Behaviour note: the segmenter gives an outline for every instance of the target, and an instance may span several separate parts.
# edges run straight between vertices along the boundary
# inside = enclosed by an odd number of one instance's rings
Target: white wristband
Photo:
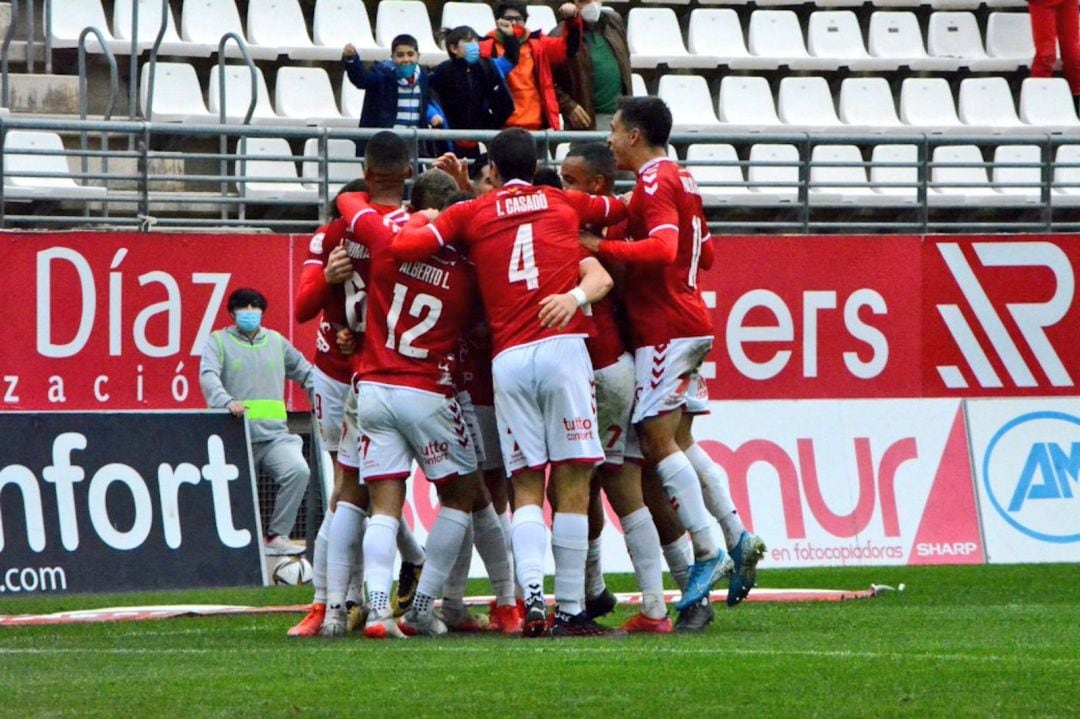
[[[587,302],[587,298],[585,292],[579,287],[575,287],[568,293],[573,297],[577,303],[578,307],[584,306]]]

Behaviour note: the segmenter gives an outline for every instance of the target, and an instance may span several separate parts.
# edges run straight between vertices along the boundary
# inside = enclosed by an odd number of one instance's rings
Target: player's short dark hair
[[[238,309],[250,306],[257,307],[265,312],[268,305],[266,297],[260,291],[250,288],[239,288],[230,293],[227,303],[227,308],[230,313],[234,312]]]
[[[513,10],[519,12],[526,21],[528,17],[527,3],[523,0],[503,0],[495,4],[494,13],[496,19],[501,19],[507,10]]]
[[[618,108],[622,125],[628,129],[638,129],[647,143],[653,147],[665,147],[669,141],[672,125],[672,115],[666,103],[661,98],[650,96],[624,96],[619,99]]]
[[[482,153],[470,163],[468,167],[468,173],[470,180],[475,182],[480,180],[483,169],[489,165],[489,157],[487,153]]]
[[[480,38],[478,34],[472,27],[466,25],[462,25],[444,31],[443,37],[445,46],[448,50],[451,45],[455,45],[463,41],[467,41],[466,42]]]
[[[475,199],[475,195],[472,193],[459,190],[447,197],[441,209],[444,209],[457,203],[470,200]]]
[[[413,185],[410,197],[410,204],[414,210],[435,209],[441,209],[448,198],[459,190],[456,181],[446,172],[436,169],[430,169],[419,175]]]
[[[393,52],[397,47],[402,45],[407,46],[418,52],[419,50],[417,39],[413,35],[403,33],[394,37],[391,43],[391,52]]]
[[[600,175],[609,180],[614,180],[616,172],[616,161],[613,153],[606,143],[599,142],[579,143],[572,145],[566,157],[569,158],[573,157],[580,158],[589,168],[592,173]]]
[[[365,145],[364,165],[367,170],[379,172],[392,172],[405,170],[409,164],[410,158],[408,146],[404,139],[390,131],[379,131]]]
[[[549,166],[545,166],[538,169],[535,174],[533,180],[533,184],[539,186],[548,186],[560,189],[564,188],[558,172],[555,168]]]
[[[531,182],[535,174],[537,161],[536,144],[529,132],[520,128],[508,128],[501,131],[492,141],[489,147],[490,162],[495,166],[504,181],[516,179]]]
[[[367,190],[366,183],[363,178],[356,178],[348,182],[341,187],[335,195],[335,201],[330,203],[328,209],[328,219],[333,220],[340,218],[341,214],[336,202],[337,198],[344,194],[356,192],[363,192]]]

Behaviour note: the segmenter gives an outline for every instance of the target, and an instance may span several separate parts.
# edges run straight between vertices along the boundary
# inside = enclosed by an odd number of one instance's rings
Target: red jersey
[[[599,370],[616,363],[626,349],[623,331],[625,320],[622,316],[621,293],[616,282],[616,287],[598,302],[591,305],[591,312],[594,322],[593,330],[585,341],[594,370]],[[598,228],[590,227],[586,229],[603,237],[613,239],[617,238],[622,239],[625,233],[625,222],[608,228]],[[606,265],[610,274],[612,269]]]
[[[702,257],[702,244],[710,238],[699,191],[691,174],[664,156],[651,161],[639,169],[636,185],[627,209],[627,229],[629,242],[605,241],[600,244],[600,256],[607,260],[626,263],[625,302],[632,328],[634,348],[662,344],[674,338],[714,336],[714,330],[709,314],[697,286],[697,276]]]
[[[455,394],[453,372],[462,333],[471,308],[475,303],[474,274],[468,261],[453,248],[440,249],[435,255],[412,262],[397,262],[389,248],[399,227],[390,219],[370,210],[355,218],[353,225],[355,237],[369,249],[371,258],[371,280],[368,286],[367,331],[358,366],[359,380],[410,387],[451,396]]]
[[[423,215],[414,216],[394,241],[394,254],[400,259],[416,259],[444,245],[460,243],[467,247],[479,279],[479,287],[493,337],[493,356],[507,349],[559,336],[587,336],[591,321],[582,313],[576,313],[566,329],[544,328],[538,319],[540,300],[548,295],[568,292],[579,284],[579,263],[591,257],[578,240],[578,228],[582,223],[609,224],[620,221],[626,212],[619,201],[515,180],[477,199],[452,205],[431,223]]]
[[[479,406],[494,406],[493,382],[491,370],[492,350],[491,333],[481,307],[477,305],[474,309],[462,338],[462,347],[459,355],[461,382],[460,388],[468,392],[473,404]]]
[[[327,285],[323,271],[331,250],[342,242],[347,232],[346,223],[339,218],[319,228],[311,238],[296,297],[296,320],[304,323],[321,312],[313,364],[332,379],[345,383],[349,382],[352,371],[349,357],[341,352],[336,342],[336,333],[340,328],[349,326],[345,309],[346,285]]]

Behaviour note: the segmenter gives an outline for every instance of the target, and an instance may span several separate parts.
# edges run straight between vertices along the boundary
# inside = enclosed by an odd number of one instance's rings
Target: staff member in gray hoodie
[[[270,475],[278,486],[273,513],[266,530],[265,550],[268,555],[300,554],[305,548],[294,544],[288,539],[310,478],[309,466],[302,453],[302,438],[288,432],[284,387],[286,377],[300,383],[310,396],[313,384],[313,367],[279,332],[260,327],[267,304],[266,296],[254,289],[242,288],[230,293],[227,306],[235,324],[211,333],[202,350],[200,370],[200,386],[210,408],[226,408],[235,416],[248,415],[255,469]]]

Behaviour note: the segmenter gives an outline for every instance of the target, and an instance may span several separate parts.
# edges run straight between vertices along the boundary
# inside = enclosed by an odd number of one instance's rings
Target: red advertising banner
[[[716,259],[710,272],[704,273],[699,284],[714,312],[716,340],[709,360],[715,363],[715,378],[709,378],[710,395],[715,399],[920,397],[920,238],[916,236],[771,236],[715,237]]]
[[[229,292],[244,285],[257,288],[269,298],[264,324],[281,332],[307,355],[314,343],[314,323],[294,332],[291,309],[295,283],[307,244],[288,236],[63,232],[59,233],[6,233],[0,236],[4,261],[0,267],[0,286],[4,287],[5,337],[0,346],[0,408],[21,410],[169,409],[206,407],[197,381],[201,348],[209,332],[230,323],[225,304]],[[308,408],[307,397],[290,382],[290,407],[301,410]]]
[[[1080,263],[1080,243],[1076,236],[994,235],[982,237],[928,236],[923,243],[923,396],[963,396],[1074,395],[1080,376],[1080,311],[1075,295],[1076,276]]]

